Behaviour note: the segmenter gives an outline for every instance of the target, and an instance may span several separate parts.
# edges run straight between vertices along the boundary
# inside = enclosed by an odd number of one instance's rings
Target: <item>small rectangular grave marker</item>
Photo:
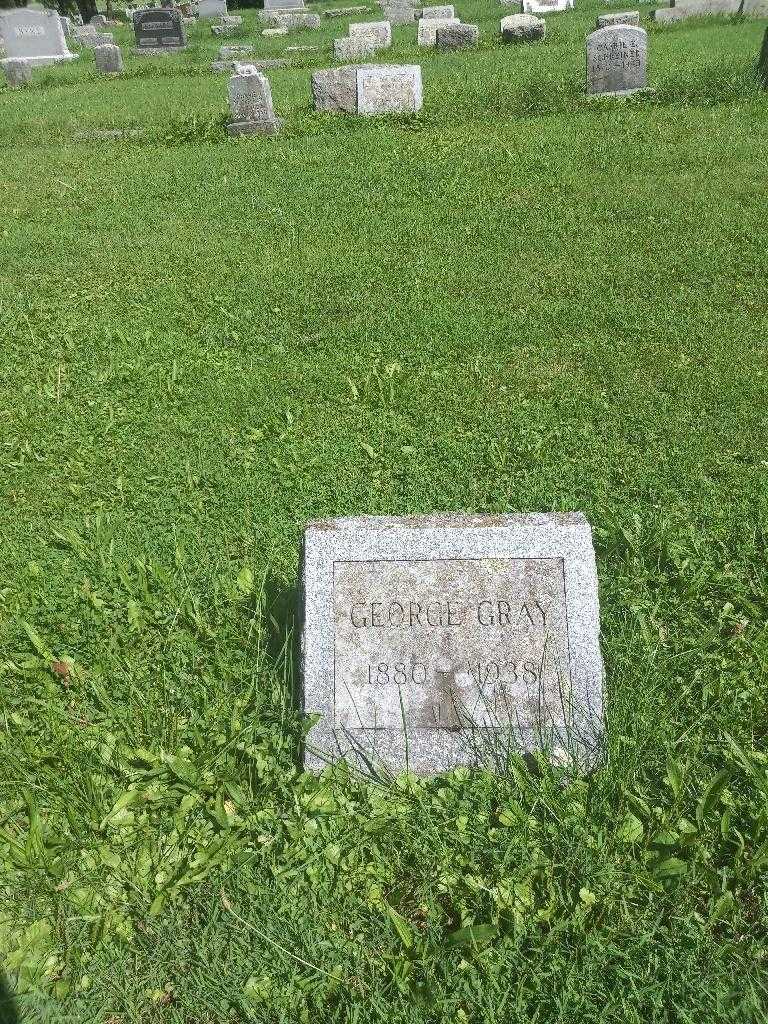
[[[519,749],[562,748],[579,761],[593,757],[602,730],[602,674],[596,570],[589,525],[581,514],[555,515],[343,519],[308,524],[303,557],[304,631],[301,639],[304,710],[322,716],[307,737],[306,766],[315,769],[342,757],[364,768],[372,762],[427,774],[481,761],[483,750],[512,743]]]

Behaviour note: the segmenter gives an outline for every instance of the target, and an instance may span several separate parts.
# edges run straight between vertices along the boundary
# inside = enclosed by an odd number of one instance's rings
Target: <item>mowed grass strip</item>
[[[422,64],[426,106],[419,117],[372,120],[319,117],[310,112],[310,70],[330,64],[330,42],[347,21],[275,41],[260,37],[252,11],[243,38],[267,58],[302,42],[324,47],[269,75],[286,132],[274,139],[227,140],[226,78],[208,70],[220,42],[195,26],[187,55],[154,61],[129,56],[130,30],[115,30],[128,59],[125,79],[97,80],[89,59],[37,73],[32,89],[0,92],[1,567],[0,937],[15,1013],[45,1021],[536,1021],[761,1020],[766,1008],[766,562],[766,163],[768,103],[753,74],[766,22],[718,20],[650,30],[652,97],[624,104],[583,99],[584,37],[604,7],[592,3],[550,20],[544,45],[503,49],[495,34],[507,9],[474,2],[457,11],[484,31],[478,51],[448,54],[416,50],[414,30],[396,28],[394,50],[375,59]],[[513,764],[502,779],[459,771],[438,780],[373,786],[339,773],[316,781],[295,765],[302,727],[291,705],[297,546],[307,518],[336,514],[583,509],[596,530],[609,707],[606,764],[589,779],[567,786],[549,767]],[[142,136],[87,142],[88,132],[137,129]]]

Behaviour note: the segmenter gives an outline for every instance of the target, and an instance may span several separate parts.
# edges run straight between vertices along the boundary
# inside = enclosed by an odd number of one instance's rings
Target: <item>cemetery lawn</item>
[[[325,19],[322,30],[263,40],[247,11],[245,38],[266,58],[297,42],[324,46],[269,74],[284,133],[276,139],[226,139],[226,79],[208,71],[218,43],[196,26],[186,55],[146,61],[131,56],[128,30],[115,30],[127,58],[125,78],[97,80],[90,58],[38,72],[28,90],[0,89],[0,537],[0,956],[9,993],[0,1020],[38,1022],[505,1022],[765,1021],[768,1013],[768,631],[766,383],[768,95],[758,92],[753,71],[766,22],[719,19],[650,31],[650,96],[624,103],[583,99],[584,36],[604,8],[591,0],[549,20],[546,44],[507,50],[495,38],[504,9],[487,0],[461,0],[456,12],[483,30],[477,52],[417,52],[414,29],[396,28],[390,61],[422,64],[426,102],[422,115],[372,121],[312,115],[308,80],[347,21]],[[303,727],[290,703],[298,548],[305,521],[338,514],[579,510],[594,525],[609,713],[605,763],[589,777],[566,786],[553,768],[514,762],[500,779],[461,770],[435,780],[367,784],[340,774],[309,778],[294,766]]]

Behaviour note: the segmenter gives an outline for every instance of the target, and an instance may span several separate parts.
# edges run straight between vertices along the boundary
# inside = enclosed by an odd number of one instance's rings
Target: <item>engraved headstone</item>
[[[48,9],[15,8],[8,10],[0,10],[0,37],[3,41],[6,53],[6,59],[25,59],[35,66],[47,65],[60,61],[77,60],[77,55],[70,52],[67,45],[60,17],[56,11]]]
[[[157,54],[178,52],[186,47],[186,37],[180,12],[159,8],[139,10],[133,15],[133,27],[136,36],[136,53]]]
[[[369,115],[399,113],[417,113],[423,104],[421,69],[419,65],[348,65],[333,69],[326,69],[313,73],[311,83],[315,111]]]
[[[306,738],[305,766],[314,770],[342,757],[364,769],[378,766],[427,774],[484,761],[490,751],[545,749],[580,763],[593,760],[602,732],[602,664],[599,647],[599,611],[595,562],[589,525],[581,514],[340,519],[308,524],[305,536],[302,567],[304,611],[302,673],[304,712],[321,716]]]
[[[112,44],[105,44],[94,48],[93,52],[96,69],[102,74],[111,75],[117,75],[122,73],[124,65],[121,52],[119,46]]]
[[[274,135],[279,131],[282,122],[275,116],[269,80],[253,65],[241,64],[229,81],[228,89],[231,118],[228,128],[229,135],[255,134]]]
[[[627,95],[647,87],[647,32],[638,26],[616,25],[596,30],[587,37],[587,93],[591,95]]]

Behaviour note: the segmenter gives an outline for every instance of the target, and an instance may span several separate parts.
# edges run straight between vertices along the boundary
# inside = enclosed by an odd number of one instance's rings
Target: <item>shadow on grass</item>
[[[17,1008],[16,1002],[13,996],[6,976],[2,970],[0,970],[0,1024],[19,1024],[20,1018]]]

